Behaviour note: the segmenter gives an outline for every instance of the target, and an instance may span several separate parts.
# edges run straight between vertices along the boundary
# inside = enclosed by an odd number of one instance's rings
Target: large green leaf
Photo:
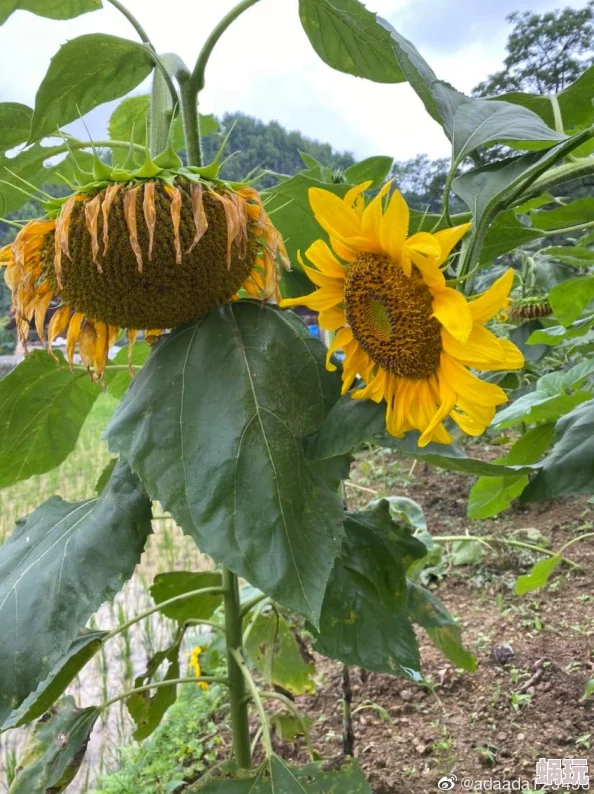
[[[554,394],[537,388],[533,391],[523,395],[502,411],[496,415],[493,424],[496,428],[503,429],[516,426],[522,423],[531,423],[555,420],[572,409],[577,405],[589,399],[591,395],[585,391],[579,391],[573,394]]]
[[[564,128],[568,130],[576,130],[591,125],[594,121],[594,106],[592,102],[592,97],[594,93],[594,66],[590,66],[577,80],[559,93],[556,97],[558,101]],[[555,126],[555,121],[553,107],[550,97],[519,92],[511,92],[500,97],[500,99],[526,107],[536,113],[551,127]]]
[[[336,763],[323,762],[310,764],[300,768],[289,766],[278,756],[274,755],[255,770],[241,770],[232,763],[225,763],[212,774],[208,774],[198,782],[187,789],[187,794],[373,794],[356,760],[352,758],[345,758]]]
[[[340,546],[342,509],[338,494],[314,477],[304,453],[302,440],[319,428],[330,405],[336,400],[340,385],[339,375],[325,370],[325,348],[293,314],[246,300],[223,308],[197,323],[181,327],[159,343],[126,395],[105,433],[111,449],[123,455],[140,475],[149,492],[195,540],[200,549],[282,603],[317,623],[327,581]]]
[[[53,133],[58,128],[77,119],[99,105],[125,95],[143,81],[151,72],[154,66],[153,56],[147,45],[105,34],[88,34],[71,40],[64,44],[52,59],[50,66],[37,92],[29,140],[33,142]]]
[[[520,106],[505,102],[466,97],[445,83],[436,83],[432,88],[446,126],[450,132],[452,142],[453,158],[456,164],[461,162],[476,149],[491,146],[498,141],[519,148],[538,149],[550,147],[564,140],[565,136],[548,127],[538,115]]]
[[[344,176],[348,183],[356,185],[369,180],[372,181],[371,189],[375,189],[380,187],[386,179],[390,172],[394,161],[392,157],[382,156],[375,156],[363,160],[351,166],[344,171]]]
[[[380,500],[368,509],[347,514],[345,525],[346,534],[341,555],[336,561],[323,604],[319,633],[315,637],[315,648],[322,653],[350,665],[359,665],[373,671],[417,677],[420,668],[419,650],[407,610],[407,592],[406,571],[410,564],[426,555],[426,547],[412,535],[408,525],[393,521],[388,500]]]
[[[160,604],[168,600],[187,593],[207,588],[222,586],[222,578],[220,572],[198,572],[175,571],[157,574],[150,589],[151,594],[156,604]],[[162,613],[167,617],[182,624],[187,620],[196,619],[209,619],[222,602],[222,594],[212,593],[206,593],[182,599],[162,609]]]
[[[390,436],[385,433],[385,403],[378,404],[370,400],[353,400],[350,395],[345,395],[338,400],[326,418],[312,448],[311,457],[318,459],[329,459],[349,453],[365,441],[372,441],[379,445],[400,451],[407,455],[417,458],[440,468],[472,474],[497,476],[504,473],[513,475],[530,471],[521,467],[502,467],[495,464],[467,457],[461,449],[454,445],[449,446],[431,443],[424,447],[417,447],[418,433],[411,432],[401,439]]]
[[[457,666],[471,672],[476,669],[476,658],[463,647],[460,626],[451,616],[440,601],[429,591],[409,580],[408,585],[408,608],[410,619],[425,630],[432,641],[444,654],[451,661]]]
[[[516,580],[515,589],[516,595],[524,595],[529,592],[540,589],[546,585],[551,575],[561,562],[563,558],[562,555],[554,555],[538,561],[533,565],[529,574],[521,576]]]
[[[342,198],[346,193],[351,185],[345,184],[331,185],[301,174],[297,175],[263,192],[262,196],[266,204],[267,211],[276,227],[281,233],[285,241],[291,262],[294,268],[299,268],[297,253],[300,249],[302,253],[318,238],[328,239],[326,235],[315,219],[309,203],[308,192],[310,188],[317,187],[332,191]],[[312,291],[312,285],[307,278],[304,283],[308,286],[306,292]]]
[[[545,458],[541,470],[524,491],[521,498],[521,502],[532,502],[579,493],[592,493],[594,489],[594,399],[577,406],[558,421],[556,427],[556,442],[549,455]]]
[[[288,621],[272,607],[268,611],[258,614],[246,633],[245,647],[248,657],[255,665],[259,673],[268,684],[281,687],[294,695],[311,694],[315,693],[315,685],[312,676],[315,672],[315,662],[304,650],[304,646],[298,642]]]
[[[0,549],[0,724],[44,681],[71,646],[88,619],[104,601],[114,596],[134,571],[151,530],[151,504],[137,478],[125,463],[118,463],[108,486],[100,497],[77,503],[67,503],[59,497],[52,497],[25,519],[19,521],[13,533]]]
[[[80,768],[93,727],[100,714],[99,708],[93,707],[81,709],[76,707],[73,698],[69,697],[62,700],[50,713],[49,719],[39,722],[30,736],[23,755],[19,760],[19,771],[7,794],[61,794],[65,792]]]
[[[0,150],[5,150],[15,146],[28,140],[33,110],[27,106],[19,103],[9,102],[4,103],[0,103]]]
[[[24,10],[45,17],[58,20],[74,18],[82,14],[102,8],[102,0],[0,0],[0,24],[4,23],[12,13],[18,10]]]
[[[87,663],[101,647],[102,642],[109,632],[83,629],[81,633],[74,641],[68,650],[59,660],[46,680],[40,683],[36,690],[29,695],[15,712],[0,726],[0,730],[5,730],[27,724],[40,717],[49,710]]]
[[[549,293],[548,300],[557,318],[562,325],[567,327],[580,317],[585,308],[594,300],[594,276],[585,276],[571,279],[555,286]]]
[[[583,267],[587,268],[594,265],[594,251],[588,248],[581,246],[569,246],[552,246],[544,248],[539,251],[540,255],[548,256],[556,260],[575,267]]]
[[[530,217],[533,225],[538,229],[549,230],[562,229],[594,220],[594,198],[587,197],[578,199],[562,206],[557,206],[553,209],[536,211],[531,213]]]
[[[92,383],[85,369],[70,370],[59,352],[59,367],[51,356],[43,351],[35,351],[0,381],[0,487],[6,487],[19,481],[50,470],[60,465],[75,447],[82,426],[101,390],[97,384]]]
[[[358,0],[299,0],[299,13],[302,25],[314,49],[323,61],[337,70],[382,83],[394,83],[403,82],[406,78],[399,66],[394,53],[389,32],[385,28],[377,19],[375,14],[370,11]]]
[[[588,334],[594,322],[594,314],[591,314],[573,323],[566,328],[562,326],[551,326],[534,330],[528,338],[528,342],[529,346],[540,345],[556,346],[568,339],[584,336]]]

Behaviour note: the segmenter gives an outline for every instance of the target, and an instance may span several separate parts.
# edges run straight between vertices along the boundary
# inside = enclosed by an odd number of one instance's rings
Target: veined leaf
[[[101,711],[95,707],[81,709],[77,708],[72,697],[66,697],[52,710],[49,720],[38,722],[29,740],[19,764],[20,769],[7,794],[63,794],[76,775],[82,762],[92,729]]]
[[[497,217],[489,227],[481,251],[480,264],[487,264],[496,258],[514,249],[543,236],[541,231],[521,223],[516,214],[513,210],[508,210]]]
[[[9,102],[4,103],[0,103],[0,150],[4,151],[24,142],[28,139],[33,111],[27,106],[19,103]]]
[[[392,47],[390,34],[377,19],[375,14],[370,11],[358,0],[299,0],[299,13],[302,25],[314,49],[323,61],[335,69],[353,75],[382,83],[394,83],[403,82],[406,78],[399,66]]]
[[[568,280],[557,285],[549,292],[548,300],[557,318],[562,325],[567,327],[580,317],[585,308],[594,300],[594,276],[585,276]]]
[[[59,497],[52,497],[26,518],[19,521],[13,533],[0,549],[0,725],[50,673],[68,650],[89,618],[103,602],[117,593],[132,574],[151,531],[151,503],[138,480],[125,463],[119,462],[109,484],[100,497],[77,503],[67,503]]]
[[[226,306],[200,322],[183,326],[161,341],[123,399],[106,432],[110,448],[127,458],[150,492],[196,542],[200,549],[282,603],[317,623],[325,589],[340,543],[343,510],[338,494],[314,476],[303,450],[303,438],[317,431],[340,389],[339,375],[325,370],[325,349],[293,314],[248,301]]]
[[[219,572],[201,572],[173,571],[156,575],[154,582],[150,589],[151,595],[157,605],[172,598],[201,589],[222,586],[222,578]],[[223,599],[222,594],[211,593],[194,596],[181,600],[162,609],[162,613],[167,617],[182,624],[187,620],[196,619],[209,619],[221,604]]]
[[[582,246],[569,246],[557,246],[547,247],[540,250],[538,254],[549,256],[557,260],[575,267],[591,267],[594,263],[594,251]]]
[[[341,555],[336,561],[323,604],[319,633],[316,634],[315,646],[318,651],[349,665],[359,665],[371,670],[391,674],[403,674],[416,678],[420,669],[419,651],[407,609],[407,594],[406,571],[410,564],[426,555],[426,547],[412,535],[409,527],[393,521],[388,500],[380,500],[368,509],[347,514],[345,525],[346,534]]]
[[[18,10],[24,10],[45,17],[58,20],[74,18],[82,14],[102,8],[102,0],[0,0],[0,24],[4,23],[12,13]]]
[[[348,183],[356,185],[368,180],[372,180],[371,190],[380,187],[386,179],[392,167],[394,161],[393,158],[384,156],[375,156],[363,160],[351,166],[344,171],[344,176]]]
[[[45,351],[35,351],[0,381],[0,447],[2,451],[0,458],[0,487],[6,487],[37,474],[43,473],[59,466],[75,447],[82,426],[101,390],[97,384],[92,383],[86,371],[82,369],[71,371],[60,353],[56,353],[60,365]]]
[[[53,133],[60,127],[75,120],[101,104],[125,95],[148,77],[154,67],[154,61],[150,50],[146,45],[106,34],[88,34],[71,40],[64,44],[52,59],[50,66],[37,92],[29,141],[33,142]]]
[[[581,198],[562,206],[556,206],[552,209],[532,212],[530,216],[533,225],[537,228],[547,230],[562,229],[594,220],[594,198]]]

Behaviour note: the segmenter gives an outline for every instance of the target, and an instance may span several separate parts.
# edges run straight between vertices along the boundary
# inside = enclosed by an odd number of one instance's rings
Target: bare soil
[[[473,675],[457,670],[419,633],[424,674],[431,686],[419,687],[404,679],[351,669],[356,754],[376,794],[425,794],[436,791],[440,776],[452,774],[477,781],[533,779],[537,758],[587,758],[594,781],[594,699],[583,701],[585,683],[594,677],[594,542],[587,540],[572,547],[569,555],[582,567],[578,570],[562,566],[545,589],[519,598],[512,591],[516,577],[529,569],[537,556],[521,551],[489,553],[478,565],[442,569],[429,585],[461,623],[466,645],[478,656],[478,669]],[[466,519],[467,495],[473,479],[457,474],[438,471],[419,463],[409,477],[410,461],[389,453],[379,469],[363,456],[355,467],[353,482],[371,491],[352,488],[352,507],[361,505],[374,496],[405,495],[417,500],[424,508],[432,535],[473,534],[524,537],[521,531],[538,529],[554,549],[592,528],[594,508],[582,497],[510,509],[496,519],[477,522]],[[341,665],[318,657],[320,685],[315,696],[298,698],[297,705],[314,720],[313,741],[328,759],[341,755],[343,738],[343,674]],[[287,759],[305,761],[302,745],[277,745]],[[502,449],[482,445],[479,453],[486,458],[500,456]]]

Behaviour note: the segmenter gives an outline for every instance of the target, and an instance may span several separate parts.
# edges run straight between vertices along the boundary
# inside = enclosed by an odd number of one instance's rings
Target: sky
[[[409,84],[378,84],[337,72],[324,64],[313,50],[300,24],[297,0],[261,0],[241,16],[221,39],[208,64],[205,88],[201,95],[201,112],[217,114],[240,111],[266,121],[276,120],[287,128],[353,153],[358,159],[383,153],[402,161],[424,153],[433,158],[449,155],[449,144],[438,124],[428,116]],[[467,93],[489,74],[501,68],[510,26],[505,17],[514,10],[544,11],[568,5],[583,7],[586,2],[562,0],[367,0],[368,9],[377,12],[414,43],[439,77]],[[137,36],[127,20],[104,0],[106,8],[62,23],[17,10],[0,29],[0,101],[18,101],[31,105],[51,58],[65,41],[86,33],[99,32],[130,38]],[[207,34],[237,0],[124,0],[126,6],[140,21],[159,52],[175,52],[192,66]],[[102,139],[113,104],[98,107],[86,117],[93,139]],[[81,137],[85,134],[78,121],[73,130]],[[146,85],[134,92],[147,92]]]

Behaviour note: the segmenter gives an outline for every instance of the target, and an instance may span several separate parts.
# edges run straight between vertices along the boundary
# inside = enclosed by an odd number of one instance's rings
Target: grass
[[[17,520],[28,515],[47,499],[56,495],[73,502],[93,497],[97,481],[111,457],[101,435],[117,404],[106,392],[99,397],[81,432],[76,447],[67,459],[56,469],[0,491],[0,545],[12,532]],[[157,650],[169,644],[174,631],[174,623],[156,614],[113,639],[89,664],[68,690],[82,707],[100,702],[130,688],[132,680],[145,668],[147,659]],[[130,617],[152,605],[149,590],[156,573],[171,570],[199,570],[210,566],[209,560],[199,552],[192,539],[183,535],[172,519],[160,519],[152,523],[154,531],[134,575],[112,603],[105,603],[89,622],[89,626],[110,629],[124,622]],[[95,779],[120,765],[121,758],[118,748],[130,744],[133,727],[123,702],[114,706],[94,731],[88,751],[86,764],[69,790],[73,794],[82,794],[95,791]],[[27,733],[27,729],[19,729],[0,736],[0,794],[7,792]],[[165,514],[160,505],[154,504],[153,515],[161,517]]]

